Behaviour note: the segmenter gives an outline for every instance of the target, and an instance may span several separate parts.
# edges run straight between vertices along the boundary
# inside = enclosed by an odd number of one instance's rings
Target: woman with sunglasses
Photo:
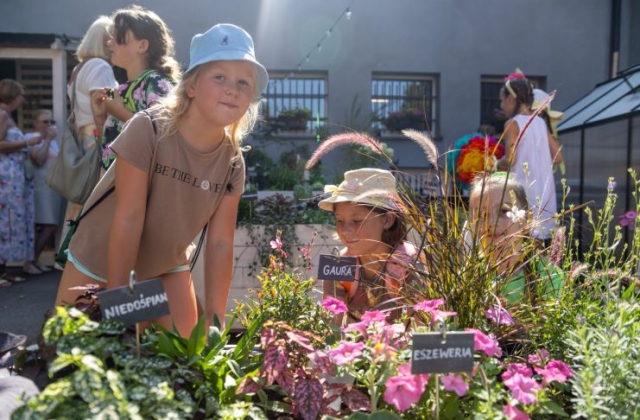
[[[45,181],[47,175],[60,149],[60,145],[56,139],[57,129],[50,110],[40,109],[34,113],[34,128],[42,140],[38,144],[31,146],[29,151],[30,163],[33,168],[33,179],[35,199],[35,232],[34,259],[24,263],[23,269],[25,273],[35,275],[50,271],[51,268],[39,263],[39,258],[44,249],[54,236],[63,219],[65,207],[65,200],[58,194],[49,188]]]

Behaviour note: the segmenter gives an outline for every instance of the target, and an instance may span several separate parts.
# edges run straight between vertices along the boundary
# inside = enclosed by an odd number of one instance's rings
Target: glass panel
[[[595,95],[596,91],[599,91],[602,96],[602,91],[597,89],[588,95],[591,99],[592,104],[587,101],[580,101],[587,107],[580,111],[576,111],[575,115],[571,116],[566,113],[563,121],[559,124],[558,129],[561,130],[565,130],[577,127],[589,122],[592,117],[606,107],[613,103],[630,91],[628,84],[618,82],[618,84],[609,91],[605,93],[602,97],[598,97],[599,95]],[[609,88],[613,87],[609,84]]]
[[[640,91],[635,93],[630,93],[617,101],[602,112],[593,118],[588,121],[593,122],[606,119],[625,115],[631,112],[636,108],[640,107]]]
[[[584,200],[594,211],[595,219],[595,209],[600,209],[604,204],[607,194],[608,179],[613,176],[617,184],[615,190],[619,195],[613,214],[619,215],[625,212],[625,192],[627,188],[627,120],[602,125],[590,128],[585,131],[584,157],[585,173],[583,186],[584,190]],[[591,243],[592,233],[591,227],[587,225],[587,219],[583,218],[584,233],[583,240],[584,245]],[[613,231],[614,224],[612,222],[610,235]]]

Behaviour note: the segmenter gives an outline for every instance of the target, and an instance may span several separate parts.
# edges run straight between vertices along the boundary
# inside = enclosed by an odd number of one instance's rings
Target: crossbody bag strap
[[[190,271],[193,271],[194,268],[202,248],[203,244],[208,228],[208,221],[204,227],[200,236],[198,243],[191,259],[190,266]],[[229,182],[227,184],[227,191],[231,191],[232,187],[231,184],[231,180],[233,176],[234,171],[236,167],[236,162],[234,161],[231,168],[231,173],[229,178]]]

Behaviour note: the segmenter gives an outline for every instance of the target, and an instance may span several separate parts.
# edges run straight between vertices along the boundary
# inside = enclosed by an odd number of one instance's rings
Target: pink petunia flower
[[[425,383],[418,375],[414,375],[410,376],[394,376],[389,378],[385,385],[385,391],[383,397],[386,402],[402,412],[410,408],[411,406],[419,401],[424,391]]]
[[[455,316],[457,313],[453,311],[442,311],[435,309],[430,312],[431,318],[431,323],[432,325],[444,320],[446,318],[451,316]]]
[[[411,362],[407,362],[398,366],[398,374],[399,376],[410,377],[415,377],[419,379],[424,382],[424,386],[425,384],[425,387],[429,380],[429,375],[427,374],[412,374],[411,371]]]
[[[485,316],[494,323],[498,325],[513,325],[514,321],[513,319],[507,310],[503,308],[498,306],[494,306],[486,311]]]
[[[434,300],[424,301],[414,305],[412,309],[426,312],[431,312],[435,309],[444,304],[446,302],[442,299],[432,299]]]
[[[548,359],[549,354],[547,350],[543,348],[539,349],[537,353],[530,354],[528,357],[528,362],[533,365],[543,365],[544,360]]]
[[[469,384],[459,375],[447,375],[441,377],[441,381],[444,386],[445,390],[450,391],[454,391],[458,396],[463,397],[467,392],[469,388]]]
[[[333,297],[328,297],[324,299],[321,305],[330,312],[335,315],[347,312],[347,308],[346,304],[342,301]]]
[[[356,322],[358,323],[353,323],[349,324],[342,328],[343,333],[352,332],[356,332],[365,337],[367,336],[367,325],[366,325],[362,322]]]
[[[566,382],[567,378],[573,375],[568,365],[561,361],[557,360],[553,360],[548,363],[547,364],[546,368],[535,367],[535,371],[543,377],[543,385],[545,386],[549,384],[554,381],[562,383]]]
[[[474,338],[474,349],[483,351],[486,355],[492,357],[494,356],[499,357],[501,354],[501,350],[497,341],[491,337],[486,335],[482,332],[476,329],[467,329],[467,331],[472,331],[475,333]]]
[[[343,341],[338,347],[329,351],[329,355],[334,361],[337,365],[341,365],[349,363],[353,361],[362,355],[362,351],[364,347],[364,343],[360,342],[359,343],[355,343],[347,341]]]
[[[507,365],[507,369],[503,372],[501,376],[503,380],[507,380],[516,374],[520,374],[527,377],[532,377],[533,373],[532,368],[528,367],[526,363],[511,363]]]
[[[530,418],[528,415],[512,405],[507,405],[503,407],[502,411],[509,420],[529,420]]]
[[[509,388],[514,398],[522,404],[529,405],[527,404],[532,404],[538,401],[537,396],[537,391],[541,386],[532,378],[526,376],[516,372],[513,376],[503,382],[507,388]]]
[[[362,323],[368,326],[375,322],[381,322],[386,323],[387,314],[377,310],[373,311],[368,311],[364,313],[361,319]]]

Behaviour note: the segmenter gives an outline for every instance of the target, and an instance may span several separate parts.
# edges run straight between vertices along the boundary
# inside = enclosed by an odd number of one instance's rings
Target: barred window
[[[500,90],[504,85],[503,76],[481,76],[481,93],[480,97],[481,105],[480,125],[490,125],[494,127],[497,133],[503,132],[504,124],[507,118],[503,114],[500,108]],[[546,83],[546,77],[538,76],[527,76],[527,78],[536,88],[545,89]]]
[[[276,72],[270,72],[270,79],[267,89],[263,94],[261,111],[263,118],[271,124],[275,123],[279,124],[279,129],[286,131],[311,131],[326,123],[328,110],[327,109],[328,98],[327,91],[327,74],[315,72],[298,72],[294,73]],[[290,119],[296,119],[292,126],[287,125]]]
[[[438,123],[436,102],[437,96],[437,77],[430,75],[374,73],[372,77],[371,90],[371,111],[374,116],[374,127],[384,132],[398,132],[405,128],[412,128],[421,131],[429,131],[435,138],[438,130]]]

